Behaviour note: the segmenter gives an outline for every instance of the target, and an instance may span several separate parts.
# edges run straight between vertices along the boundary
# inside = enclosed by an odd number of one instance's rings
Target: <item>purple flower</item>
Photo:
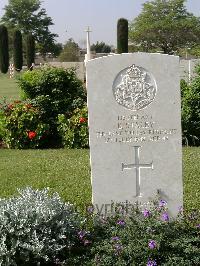
[[[169,221],[169,216],[167,212],[164,212],[161,217],[163,221]]]
[[[100,218],[100,222],[103,224],[106,224],[107,222],[107,218],[103,216]]]
[[[200,225],[199,223],[196,227],[200,229]]]
[[[143,216],[146,218],[150,217],[151,214],[149,210],[145,209],[143,212]]]
[[[82,230],[78,232],[79,239],[82,240],[86,235],[86,231]]]
[[[115,251],[115,255],[119,255],[121,252],[123,248],[121,244],[115,244],[114,247]]]
[[[92,241],[90,240],[86,240],[88,239],[84,240],[84,244],[85,246],[92,243]]]
[[[121,239],[117,236],[113,236],[115,237],[112,237],[112,241],[119,241]]]
[[[148,266],[157,266],[157,264],[155,260],[148,260],[147,265]]]
[[[149,248],[151,249],[155,249],[157,245],[156,242],[157,241],[151,240],[150,240],[148,244]]]
[[[115,246],[114,246],[117,251],[118,251],[122,250],[122,245],[120,244],[115,244]]]
[[[126,224],[127,223],[123,220],[119,220],[118,219],[117,224],[121,226],[125,226]]]
[[[91,214],[94,212],[94,206],[89,206],[87,207],[87,211],[90,215]]]
[[[197,213],[199,212],[194,211],[192,212],[188,215],[188,218],[191,220],[196,220],[197,219],[199,214]]]
[[[59,259],[57,257],[55,260],[55,264],[57,265],[61,265],[61,263]]]
[[[117,206],[116,211],[118,213],[122,213],[123,214],[125,210],[124,206]]]
[[[168,203],[164,200],[162,198],[159,202],[159,207],[165,207],[167,204]]]
[[[153,233],[155,230],[153,228],[149,227],[147,227],[146,231],[149,235],[149,233]]]
[[[178,208],[179,213],[183,213],[183,208],[184,207],[180,206]]]

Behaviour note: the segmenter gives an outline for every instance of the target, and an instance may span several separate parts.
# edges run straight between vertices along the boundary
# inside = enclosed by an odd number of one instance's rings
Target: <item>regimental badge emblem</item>
[[[156,95],[157,89],[156,81],[152,74],[143,68],[133,64],[133,65],[121,71],[116,77],[113,84],[113,92],[115,100],[121,105],[126,108],[130,110],[135,111],[140,110],[146,107],[154,101]]]

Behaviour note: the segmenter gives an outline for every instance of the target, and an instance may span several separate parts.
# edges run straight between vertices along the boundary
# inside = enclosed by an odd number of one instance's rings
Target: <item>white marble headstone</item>
[[[86,66],[87,74],[87,83],[89,118],[90,148],[92,180],[92,186],[93,204],[100,209],[107,204],[107,206],[112,202],[147,202],[160,193],[161,197],[167,201],[170,212],[174,216],[178,211],[178,207],[183,204],[182,165],[181,118],[179,63],[179,58],[175,56],[141,53],[108,56],[89,61]]]

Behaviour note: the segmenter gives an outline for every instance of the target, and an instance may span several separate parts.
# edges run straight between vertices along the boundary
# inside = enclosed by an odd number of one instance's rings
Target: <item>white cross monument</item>
[[[85,56],[85,64],[88,60],[92,59],[91,55],[90,46],[90,35],[89,35],[91,31],[89,25],[85,31],[86,33],[87,31],[87,54]]]

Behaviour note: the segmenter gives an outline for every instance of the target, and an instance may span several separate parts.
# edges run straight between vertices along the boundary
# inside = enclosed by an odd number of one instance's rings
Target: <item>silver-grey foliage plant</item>
[[[57,192],[51,196],[48,195],[48,188],[40,191],[27,188],[24,190],[19,190],[19,196],[8,199],[0,199],[0,265],[42,265],[54,262],[63,256],[66,258],[77,241],[77,229],[79,231],[83,222],[80,217],[74,206],[68,203],[63,203]]]

